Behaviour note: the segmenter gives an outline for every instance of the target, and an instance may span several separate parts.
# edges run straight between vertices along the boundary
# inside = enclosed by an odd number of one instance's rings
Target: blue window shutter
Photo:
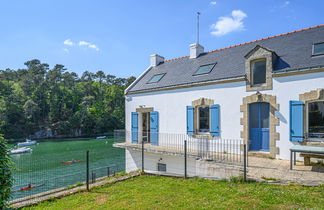
[[[211,125],[210,126],[210,132],[211,136],[219,136],[220,134],[220,106],[217,104],[210,106],[210,116],[211,120],[210,121]]]
[[[131,115],[131,137],[132,143],[138,143],[138,113],[136,112],[132,112]]]
[[[187,109],[187,134],[190,135],[194,135],[194,108],[192,106],[188,106],[186,107]]]
[[[304,103],[300,101],[290,101],[290,140],[300,142],[304,140]]]
[[[153,111],[151,112],[150,113],[150,137],[151,143],[152,145],[156,145],[157,147],[158,143],[159,129],[159,116],[157,111]]]

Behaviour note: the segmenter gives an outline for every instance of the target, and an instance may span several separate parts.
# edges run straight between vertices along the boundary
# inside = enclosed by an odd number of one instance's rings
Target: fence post
[[[107,167],[107,177],[111,176],[110,175],[110,167]]]
[[[187,178],[187,140],[184,140],[184,178]]]
[[[86,186],[88,192],[89,190],[89,150],[87,150],[86,153]]]
[[[244,144],[244,148],[242,149],[244,149],[243,153],[244,157],[243,160],[244,158],[244,182],[246,182],[247,167],[247,157],[246,144]]]
[[[141,144],[142,142],[142,171],[144,174],[144,141],[142,140]]]

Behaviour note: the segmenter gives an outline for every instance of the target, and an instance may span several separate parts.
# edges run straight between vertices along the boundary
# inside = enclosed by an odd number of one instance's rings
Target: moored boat
[[[11,155],[12,154],[16,154],[30,152],[32,151],[32,149],[27,147],[23,147],[19,148],[10,150]]]
[[[71,161],[63,161],[60,163],[64,164],[75,163],[83,162],[82,161],[78,161],[75,160]]]
[[[95,138],[97,139],[107,139],[107,136],[99,136],[97,137]]]
[[[25,187],[15,190],[12,191],[12,192],[25,191],[33,189],[37,187],[44,186],[45,184],[44,182],[43,184],[37,185],[33,185],[29,184]]]
[[[29,146],[33,145],[37,143],[36,141],[33,141],[29,139],[25,139],[27,140],[24,142],[17,143],[17,145],[18,147],[23,146]]]

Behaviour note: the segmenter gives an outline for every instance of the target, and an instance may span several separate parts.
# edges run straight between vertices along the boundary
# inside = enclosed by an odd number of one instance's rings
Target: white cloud
[[[65,46],[66,45],[70,45],[71,46],[75,44],[69,39],[68,39],[63,42]]]
[[[79,44],[81,46],[86,46],[90,45],[90,43],[85,41],[80,41]]]
[[[217,2],[216,1],[212,1],[211,0],[210,5],[214,5],[213,6],[217,4]]]
[[[63,44],[69,46],[75,46],[75,45],[77,46],[84,47],[96,50],[97,51],[99,51],[99,48],[95,44],[85,41],[74,42],[69,39],[68,39],[64,41]],[[69,53],[69,49],[67,48],[63,48],[63,52],[64,51],[67,53]]]
[[[95,44],[92,44],[88,45],[88,47],[96,50],[97,51],[99,51],[99,49]]]
[[[231,32],[239,31],[244,30],[244,26],[243,19],[247,17],[247,14],[240,10],[234,10],[231,12],[231,16],[225,16],[219,17],[218,21],[214,24],[211,25],[211,29],[214,30],[210,33],[213,35],[218,36],[222,36],[227,34]]]
[[[97,51],[99,51],[99,49],[96,45],[89,42],[84,41],[80,41],[79,44],[79,46],[85,46],[89,48],[93,49]]]

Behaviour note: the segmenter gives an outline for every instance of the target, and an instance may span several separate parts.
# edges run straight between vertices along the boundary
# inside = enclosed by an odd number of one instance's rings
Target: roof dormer
[[[275,52],[269,49],[259,45],[256,45],[253,49],[248,52],[245,56],[246,84],[246,91],[254,91],[267,90],[272,89],[272,73],[273,69],[277,56]]]

